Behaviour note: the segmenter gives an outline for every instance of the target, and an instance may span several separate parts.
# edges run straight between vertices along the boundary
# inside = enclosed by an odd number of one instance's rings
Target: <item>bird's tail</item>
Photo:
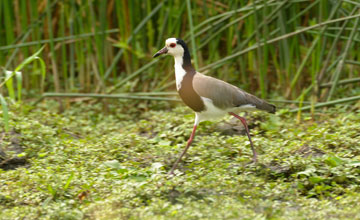
[[[276,110],[276,106],[272,104],[269,104],[270,108],[271,109],[267,112],[275,114]]]
[[[265,101],[262,101],[264,102],[260,105],[256,106],[258,109],[266,111],[270,113],[273,113],[273,115],[276,111],[276,106],[272,104],[270,104]]]

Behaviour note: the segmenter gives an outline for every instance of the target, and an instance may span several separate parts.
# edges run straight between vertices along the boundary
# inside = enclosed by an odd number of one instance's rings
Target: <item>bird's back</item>
[[[226,109],[230,108],[248,106],[253,106],[257,109],[265,111],[272,113],[275,113],[276,109],[274,105],[267,103],[266,101],[259,98],[244,91],[237,87],[218,79],[208,76],[206,76],[200,73],[196,73],[193,78],[193,87],[196,92],[199,96],[207,98],[212,100],[215,106],[222,109]]]

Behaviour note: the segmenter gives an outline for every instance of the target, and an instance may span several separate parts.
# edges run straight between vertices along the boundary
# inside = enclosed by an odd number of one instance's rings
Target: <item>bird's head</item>
[[[180,39],[174,38],[168,38],[165,43],[165,47],[160,50],[153,56],[154,58],[163,54],[169,54],[175,57],[179,57],[178,56],[182,57],[184,54],[185,50],[187,50],[187,47],[184,41]]]

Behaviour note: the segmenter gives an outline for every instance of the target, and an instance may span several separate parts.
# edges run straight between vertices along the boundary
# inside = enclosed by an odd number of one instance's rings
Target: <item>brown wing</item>
[[[230,108],[234,107],[238,107],[249,104],[255,106],[257,109],[267,111],[273,113],[275,112],[275,106],[259,98],[244,91],[237,87],[225,82],[212,77],[206,76],[200,73],[196,73],[193,79],[193,87],[197,94],[203,97],[213,100],[214,105],[222,109]]]

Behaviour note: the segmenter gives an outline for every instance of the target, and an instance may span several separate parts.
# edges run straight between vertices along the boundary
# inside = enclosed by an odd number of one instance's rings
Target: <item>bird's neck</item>
[[[191,71],[191,73],[195,73],[195,69],[193,67],[191,63],[191,57],[189,52],[187,48],[185,48],[184,51],[184,53],[182,57],[183,60],[183,64],[182,65],[185,70],[190,73]]]
[[[191,58],[189,52],[186,50],[185,49],[183,56],[174,56],[175,62],[175,73],[177,90],[180,90],[183,79],[185,75],[189,75],[193,76],[196,72],[191,63]]]
[[[192,65],[191,66],[190,54],[182,56],[174,57],[175,59],[175,68],[176,84],[178,92],[180,96],[184,103],[192,109],[197,112],[202,112],[205,108],[205,106],[203,101],[199,95],[195,92],[193,85],[193,80],[196,73],[196,72]]]

